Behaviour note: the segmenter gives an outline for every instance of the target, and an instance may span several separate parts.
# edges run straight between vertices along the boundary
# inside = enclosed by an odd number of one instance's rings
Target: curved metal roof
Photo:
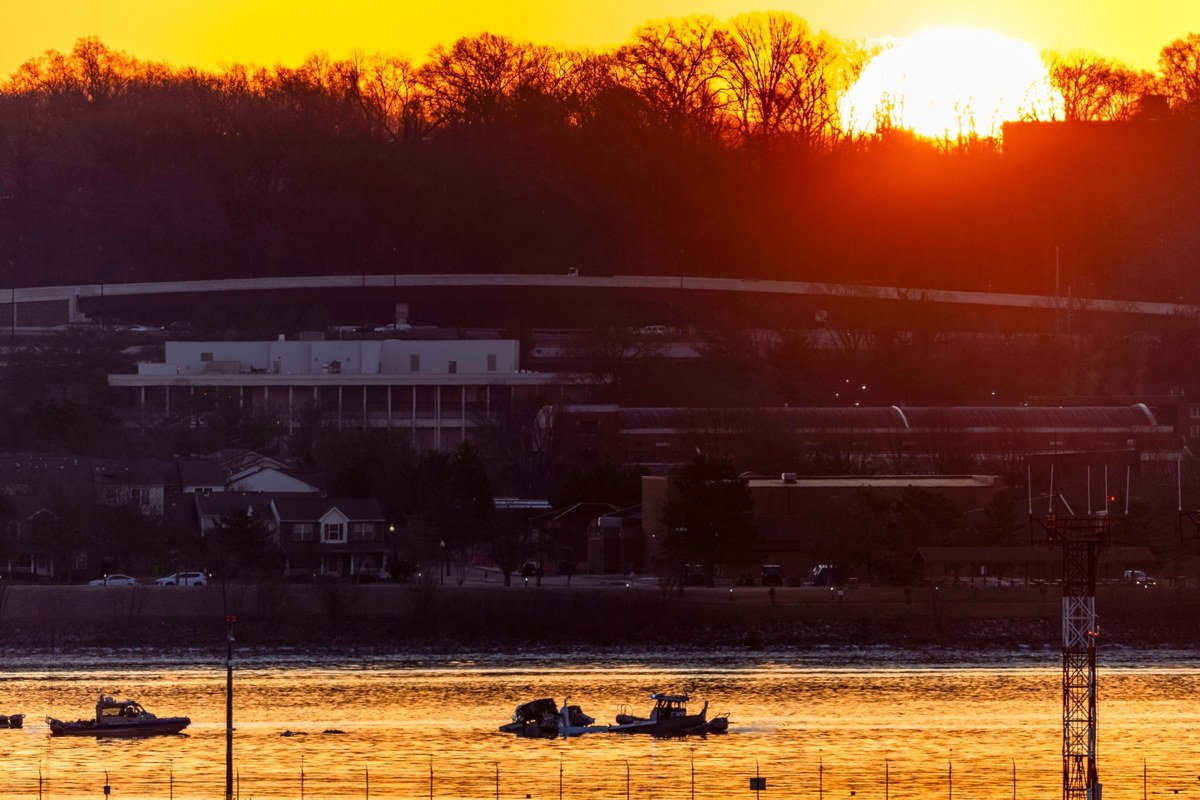
[[[1107,429],[1126,430],[1159,426],[1157,420],[1145,405],[1102,407],[920,407],[720,408],[623,408],[618,411],[621,430],[744,429],[772,427],[781,429],[846,430],[918,429],[925,430],[1022,430],[1041,429],[1094,431]]]
[[[803,408],[784,407],[780,408],[622,408],[619,412],[621,429],[707,429],[780,427],[787,428],[840,429],[890,428],[901,429],[905,427],[903,416],[891,407]]]
[[[1047,407],[1027,406],[1005,407],[958,407],[905,409],[913,427],[963,429],[1023,429],[1040,428],[1092,430],[1106,428],[1128,429],[1134,427],[1154,426],[1158,424],[1153,415],[1145,405],[1109,407]]]

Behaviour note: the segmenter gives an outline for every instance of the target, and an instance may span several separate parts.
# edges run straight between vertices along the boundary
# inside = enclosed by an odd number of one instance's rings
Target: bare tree
[[[839,137],[838,142],[860,143],[863,138],[855,135],[853,131],[860,119],[844,117],[845,109],[840,107],[840,99],[857,83],[869,62],[892,45],[885,44],[869,45],[862,41],[843,41],[835,40],[833,46],[836,52],[832,66],[834,101],[838,114],[833,134]],[[882,135],[893,128],[892,120],[899,119],[899,114],[895,112],[894,103],[887,103],[891,108],[886,112],[881,114],[877,108],[874,112],[876,135]]]
[[[515,105],[517,100],[530,93],[546,91],[550,88],[554,53],[550,48],[514,42],[511,38],[485,33],[473,38],[462,38],[449,48],[439,45],[433,50],[430,61],[419,69],[418,78],[427,91],[431,122],[435,125],[469,125],[494,123]]]
[[[643,26],[636,31],[633,43],[620,48],[617,55],[622,84],[630,87],[644,100],[657,122],[675,134],[701,140],[719,138],[727,99],[722,76],[725,64],[727,33],[710,16],[694,16],[688,18],[663,20]]]
[[[364,114],[374,130],[391,141],[410,142],[422,139],[430,127],[426,110],[427,97],[419,81],[416,67],[409,60],[376,54],[358,61],[360,99],[363,105]]]
[[[827,43],[812,37],[806,23],[797,16],[779,12],[747,14],[733,18],[729,35],[723,38],[725,75],[731,99],[729,110],[736,119],[739,132],[745,141],[772,143],[786,136],[792,136],[810,146],[823,144],[827,139],[834,114],[833,96],[828,73],[835,55]]]
[[[1050,59],[1050,73],[1052,85],[1062,94],[1064,118],[1068,121],[1103,121],[1126,120],[1132,117],[1137,108],[1137,104],[1150,82],[1150,76],[1095,55],[1084,53],[1073,53],[1066,56],[1053,55]]]
[[[1161,76],[1162,88],[1169,98],[1173,109],[1185,108],[1194,109],[1200,106],[1200,34],[1190,32],[1186,37],[1176,40],[1162,50],[1158,60]]]
[[[125,53],[111,50],[94,37],[78,39],[69,55],[52,50],[22,64],[12,78],[12,89],[16,91],[34,91],[53,96],[74,95],[89,103],[101,102],[120,94],[129,85],[137,69],[137,62]]]
[[[661,354],[658,344],[641,337],[632,328],[611,326],[607,328],[597,328],[579,332],[565,346],[567,357],[579,361],[589,376],[589,382],[595,394],[610,402],[621,402],[630,388],[625,385],[630,372],[636,365]]]

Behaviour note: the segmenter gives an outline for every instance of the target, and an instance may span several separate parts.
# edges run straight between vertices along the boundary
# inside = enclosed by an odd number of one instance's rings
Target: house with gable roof
[[[208,493],[225,491],[226,485],[226,472],[218,460],[210,458],[177,458],[175,464],[179,491],[185,494]]]
[[[198,493],[194,495],[195,510],[201,536],[206,536],[216,528],[218,519],[235,510],[242,510],[265,521],[273,535],[276,529],[276,522],[271,503],[273,496],[255,492],[231,492]]]
[[[297,471],[264,466],[253,466],[229,476],[228,481],[231,490],[241,492],[299,493],[321,494],[321,488],[308,480]]]
[[[386,574],[387,560],[386,522],[379,502],[373,498],[325,498],[313,495],[275,495],[271,502],[277,540],[285,555],[285,576],[312,576],[378,578]]]
[[[53,554],[49,546],[58,523],[58,515],[48,508],[44,497],[16,496],[7,499],[9,513],[0,536],[0,573],[6,578],[32,579],[53,577],[55,573]]]
[[[92,467],[96,504],[106,506],[131,506],[148,515],[163,515],[165,489],[172,477],[170,463],[157,459],[94,459],[90,461]]]

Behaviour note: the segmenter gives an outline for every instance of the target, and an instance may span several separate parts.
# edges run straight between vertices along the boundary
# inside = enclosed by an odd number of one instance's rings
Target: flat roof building
[[[270,341],[166,341],[163,362],[139,362],[137,374],[109,374],[109,385],[135,393],[127,424],[144,426],[171,417],[192,417],[226,404],[279,414],[290,434],[299,423],[301,415],[314,410],[338,428],[377,428],[408,429],[416,447],[449,449],[468,437],[468,433],[510,406],[518,395],[526,393],[551,399],[562,398],[567,386],[579,383],[574,377],[555,373],[534,373],[519,369],[519,341],[508,339],[470,340],[406,340],[298,341],[281,338]]]

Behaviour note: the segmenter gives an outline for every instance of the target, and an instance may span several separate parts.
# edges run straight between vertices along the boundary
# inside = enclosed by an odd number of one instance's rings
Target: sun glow
[[[942,28],[927,30],[895,42],[868,63],[859,78],[842,99],[839,109],[845,128],[853,133],[874,133],[888,128],[909,130],[918,135],[940,140],[974,136],[999,137],[1003,122],[1027,119],[1051,119],[1061,116],[1061,98],[1051,86],[1047,68],[1034,48],[1024,42],[989,31],[976,29]]]

